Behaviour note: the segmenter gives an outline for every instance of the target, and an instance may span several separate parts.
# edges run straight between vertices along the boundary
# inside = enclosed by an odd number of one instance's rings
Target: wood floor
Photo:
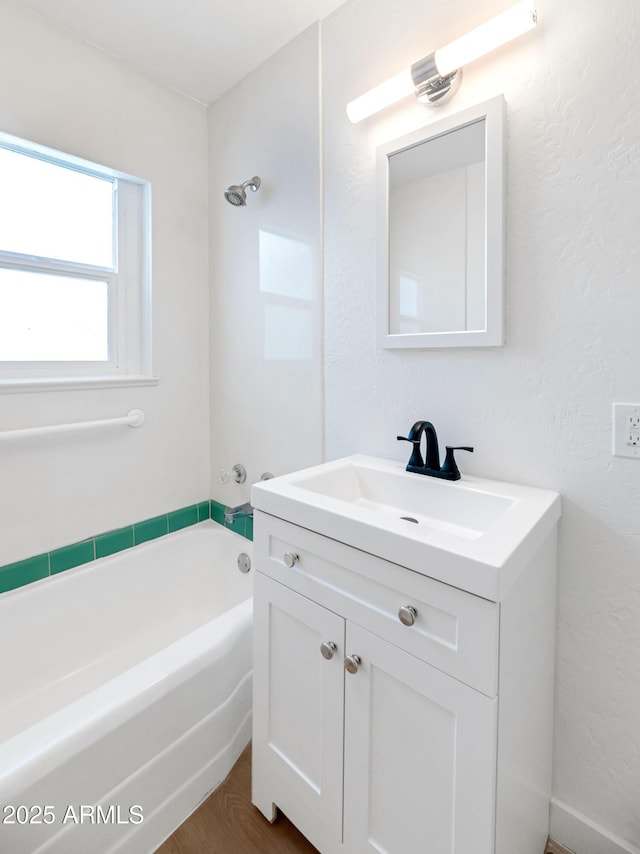
[[[270,824],[250,802],[250,778],[251,754],[248,746],[226,779],[184,824],[157,850],[156,854],[319,854],[316,850],[284,816],[279,816],[274,824]]]
[[[250,802],[251,747],[248,746],[224,782],[172,836],[157,850],[156,854],[320,854],[284,816],[280,815],[274,824],[270,824]],[[549,839],[544,854],[573,854],[569,850]]]
[[[545,850],[545,854],[574,854],[571,850],[558,843],[553,841],[554,840],[549,839]]]

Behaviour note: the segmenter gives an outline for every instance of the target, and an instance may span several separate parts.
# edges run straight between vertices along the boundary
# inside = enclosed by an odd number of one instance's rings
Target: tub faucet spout
[[[224,513],[224,520],[226,524],[231,524],[237,519],[245,517],[253,517],[253,506],[249,502],[233,507],[226,507]]]

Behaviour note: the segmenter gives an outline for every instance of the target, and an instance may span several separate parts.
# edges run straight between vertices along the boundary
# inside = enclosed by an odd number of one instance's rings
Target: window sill
[[[63,378],[57,377],[45,378],[39,377],[35,378],[9,379],[0,379],[0,394],[9,393],[28,393],[50,391],[61,391],[132,387],[155,386],[159,384],[159,377],[138,375],[123,375],[121,376],[73,377]]]

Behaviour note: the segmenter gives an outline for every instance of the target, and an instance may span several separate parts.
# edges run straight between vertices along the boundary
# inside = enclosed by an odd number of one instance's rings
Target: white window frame
[[[151,187],[148,181],[30,142],[0,132],[0,146],[66,168],[111,181],[114,188],[114,269],[10,252],[0,250],[0,267],[16,270],[106,281],[109,293],[109,361],[86,361],[42,362],[0,361],[0,392],[156,384],[158,380],[152,375],[151,346]]]

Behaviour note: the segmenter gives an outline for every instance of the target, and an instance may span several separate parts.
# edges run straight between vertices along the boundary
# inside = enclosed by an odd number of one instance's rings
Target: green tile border
[[[138,545],[165,535],[169,533],[168,521],[167,514],[152,518],[133,525],[134,537],[134,543]]]
[[[49,575],[49,554],[44,554],[0,567],[0,593],[9,591],[46,577]]]
[[[207,500],[117,529],[112,530],[61,548],[0,567],[0,594],[82,565],[182,529],[209,519],[248,539],[253,540],[253,519],[249,517],[240,518],[229,524],[224,521],[224,505],[214,500]]]
[[[95,541],[91,539],[64,547],[49,553],[50,574],[52,575],[80,565],[93,560],[95,557]]]
[[[224,525],[224,513],[225,505],[221,504],[213,499],[210,503],[211,509],[211,519],[219,524]]]
[[[133,526],[128,526],[123,528],[114,530],[98,536],[95,539],[95,553],[96,559],[108,556],[134,546],[134,530]]]
[[[198,508],[197,504],[168,513],[168,520],[169,532],[174,532],[198,523],[199,519]]]

